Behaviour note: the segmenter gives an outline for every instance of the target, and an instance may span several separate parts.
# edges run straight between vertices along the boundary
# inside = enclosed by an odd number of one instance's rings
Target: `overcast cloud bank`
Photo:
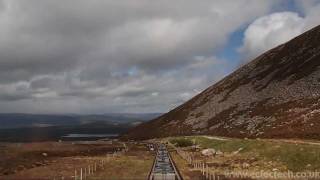
[[[217,55],[226,45],[231,34],[244,26],[248,26],[244,34],[243,46],[238,48],[244,58],[249,59],[270,48],[286,41],[315,25],[319,24],[319,1],[296,1],[297,6],[306,14],[302,16],[294,12],[273,12],[274,7],[279,5],[286,1],[270,0],[261,1],[251,0],[239,0],[235,1],[217,0],[206,0],[199,2],[191,0],[162,1],[134,0],[112,1],[88,0],[67,0],[62,2],[47,0],[30,0],[26,1],[10,0],[0,0],[0,112],[52,113],[94,113],[117,112],[165,112],[189,99],[230,72],[230,60]]]

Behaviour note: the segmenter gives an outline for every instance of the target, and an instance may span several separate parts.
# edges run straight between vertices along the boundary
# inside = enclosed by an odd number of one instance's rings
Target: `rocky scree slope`
[[[124,137],[131,139],[146,139],[150,138],[180,135],[207,134],[222,136],[256,138],[254,137],[275,138],[297,138],[320,139],[320,45],[320,25],[286,43],[268,51],[237,70],[228,76],[185,103],[173,110],[152,121],[143,124],[129,131]]]

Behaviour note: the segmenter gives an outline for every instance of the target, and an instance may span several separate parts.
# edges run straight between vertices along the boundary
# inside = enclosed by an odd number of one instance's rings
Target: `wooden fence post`
[[[202,165],[202,174],[205,175],[205,166],[203,162]]]
[[[82,169],[81,167],[80,174],[80,180],[83,180],[83,174]]]
[[[77,180],[77,170],[75,168],[75,176],[74,174],[75,180]]]
[[[207,163],[206,165],[206,179],[208,179],[209,175],[209,169]]]
[[[211,172],[211,180],[214,180],[215,178],[215,172]]]

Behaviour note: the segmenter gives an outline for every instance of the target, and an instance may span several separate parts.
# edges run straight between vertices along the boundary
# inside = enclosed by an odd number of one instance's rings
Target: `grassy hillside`
[[[293,171],[316,170],[320,170],[320,145],[312,144],[306,144],[289,142],[264,140],[250,139],[233,139],[229,138],[224,140],[211,138],[200,136],[189,136],[184,139],[190,140],[198,144],[202,148],[214,148],[215,150],[219,150],[225,153],[231,153],[236,151],[242,149],[239,153],[240,156],[244,158],[255,158],[259,161],[269,162],[270,161],[275,162],[284,166],[289,170]],[[171,141],[177,138],[170,138]]]

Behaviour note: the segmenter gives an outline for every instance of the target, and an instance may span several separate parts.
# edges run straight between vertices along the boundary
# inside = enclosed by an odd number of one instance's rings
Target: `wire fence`
[[[118,151],[114,151],[113,153],[107,154],[103,157],[101,157],[98,159],[91,161],[93,162],[88,163],[82,167],[75,168],[73,174],[73,176],[65,177],[64,176],[58,177],[54,177],[53,180],[86,180],[95,175],[96,175],[97,172],[105,170],[107,165],[111,161],[116,157],[123,154],[128,151],[128,147],[124,143],[124,148]]]
[[[191,152],[187,152],[179,148],[172,144],[173,143],[168,142],[170,146],[174,148],[174,149],[180,157],[186,161],[195,171],[200,171],[202,176],[207,180],[218,180],[223,176],[219,175],[218,175],[211,169],[210,168],[207,162],[203,160],[199,160],[195,158],[195,154]]]

